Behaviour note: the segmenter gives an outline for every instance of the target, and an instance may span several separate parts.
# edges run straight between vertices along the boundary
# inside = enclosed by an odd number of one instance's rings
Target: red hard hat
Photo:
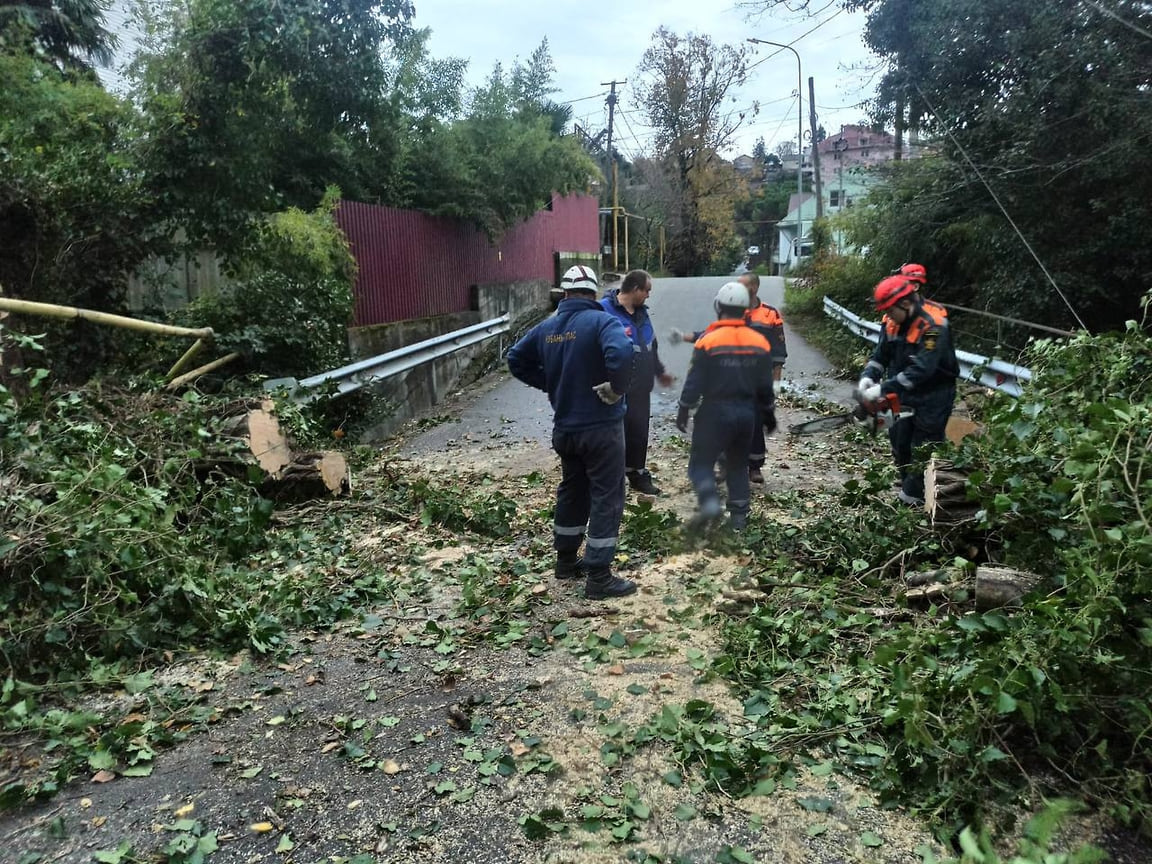
[[[927,279],[926,269],[923,265],[915,263],[906,263],[899,269],[899,274],[922,285],[926,283]]]
[[[904,275],[893,275],[881,280],[874,289],[873,298],[877,311],[883,311],[889,309],[901,300],[917,292],[917,284]]]

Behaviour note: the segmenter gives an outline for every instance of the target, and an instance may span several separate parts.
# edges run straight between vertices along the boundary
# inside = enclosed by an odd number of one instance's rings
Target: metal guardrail
[[[956,354],[961,371],[961,377],[1018,398],[1022,393],[1023,386],[1031,381],[1032,373],[1028,368],[958,350]],[[842,324],[852,332],[873,343],[878,343],[881,327],[879,323],[865,320],[825,296],[823,302],[825,313]]]
[[[305,404],[319,398],[322,393],[302,391],[315,391],[327,384],[336,382],[335,395],[342,395],[359,389],[369,383],[396,375],[461,349],[507,332],[509,328],[509,315],[500,317],[463,328],[392,351],[298,381],[293,378],[272,379],[264,382],[264,389],[270,391],[282,388],[289,390],[295,403]]]

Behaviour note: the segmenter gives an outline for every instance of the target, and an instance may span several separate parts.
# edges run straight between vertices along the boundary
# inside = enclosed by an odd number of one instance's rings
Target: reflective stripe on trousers
[[[557,490],[554,524],[554,546],[557,551],[573,551],[578,549],[586,529],[587,538],[584,562],[588,568],[609,567],[614,557],[625,500],[624,437],[623,424],[621,420],[611,424],[573,432],[553,430],[553,448],[561,458],[562,478]]]

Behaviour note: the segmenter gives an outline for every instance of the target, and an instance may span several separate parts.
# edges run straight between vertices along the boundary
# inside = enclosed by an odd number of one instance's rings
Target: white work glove
[[[858,381],[857,390],[862,393],[872,387],[877,383],[869,377],[865,376]]]
[[[679,330],[680,329],[673,328],[670,333],[670,342],[674,345],[686,341],[684,332]]]
[[[861,394],[862,398],[867,402],[871,403],[880,400],[882,396],[882,390],[881,385],[873,383],[868,387],[862,389]]]
[[[609,382],[603,382],[597,385],[592,388],[602,402],[608,405],[612,405],[618,402],[623,395],[615,393]]]

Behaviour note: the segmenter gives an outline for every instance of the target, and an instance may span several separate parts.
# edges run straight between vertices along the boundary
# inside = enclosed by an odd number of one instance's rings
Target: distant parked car
[[[748,246],[747,253],[749,256],[758,255],[760,254],[760,247],[757,245]]]

